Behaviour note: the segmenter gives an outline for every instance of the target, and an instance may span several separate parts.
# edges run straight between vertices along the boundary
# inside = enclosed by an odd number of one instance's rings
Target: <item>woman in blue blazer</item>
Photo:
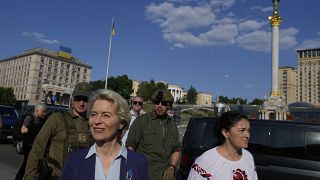
[[[70,154],[64,165],[61,180],[104,180],[108,179],[115,180],[147,180],[148,178],[146,158],[142,154],[126,149],[124,145],[122,145],[121,140],[122,136],[125,132],[128,126],[130,117],[129,108],[127,101],[122,96],[115,92],[110,90],[98,90],[91,95],[88,105],[89,126],[93,139],[95,140],[95,144],[88,148],[77,151]]]

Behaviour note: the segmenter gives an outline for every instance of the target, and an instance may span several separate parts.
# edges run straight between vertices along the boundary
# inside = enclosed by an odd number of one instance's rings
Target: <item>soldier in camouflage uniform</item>
[[[171,107],[173,102],[173,98],[171,94],[168,90],[158,90],[152,95],[152,99],[154,103],[154,109],[152,112],[144,114],[137,118],[132,125],[129,132],[127,141],[126,142],[126,146],[131,149],[141,152],[145,155],[148,161],[148,172],[150,180],[175,180],[175,173],[180,157],[181,143],[180,145],[179,138],[178,129],[174,121],[168,116],[167,112]]]
[[[88,126],[88,119],[86,118],[88,105],[88,98],[91,94],[92,86],[88,83],[83,82],[76,85],[72,94],[72,108],[66,112],[58,112],[51,115],[45,123],[36,138],[28,158],[25,175],[25,180],[34,180],[38,178],[39,174],[40,160],[45,159],[50,169],[52,169],[52,179],[59,179],[64,163],[69,152],[92,145],[93,141]]]

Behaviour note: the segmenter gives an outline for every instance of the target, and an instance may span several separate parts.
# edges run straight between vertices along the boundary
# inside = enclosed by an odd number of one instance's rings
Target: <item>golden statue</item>
[[[280,16],[278,14],[278,4],[280,0],[272,0],[274,4],[274,7],[273,16],[269,16],[268,18],[270,22],[271,26],[279,26],[282,20]]]

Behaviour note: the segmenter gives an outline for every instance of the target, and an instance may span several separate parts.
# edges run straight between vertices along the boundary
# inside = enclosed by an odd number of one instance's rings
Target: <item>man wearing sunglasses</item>
[[[148,174],[150,180],[175,180],[175,175],[176,167],[178,166],[178,162],[180,158],[180,154],[181,146],[179,139],[178,129],[175,122],[168,116],[168,111],[172,106],[173,100],[174,100],[169,90],[158,90],[152,95],[152,99],[154,104],[154,111],[144,114],[137,118],[132,125],[130,129],[126,143],[127,147],[136,151],[144,154],[148,161]]]
[[[130,112],[131,117],[129,127],[122,138],[122,142],[124,145],[126,141],[128,136],[128,133],[132,124],[135,120],[137,117],[141,115],[141,113],[143,106],[143,99],[141,97],[137,96],[133,98],[131,107]]]
[[[51,114],[41,129],[35,140],[31,151],[28,158],[25,175],[25,180],[32,179],[42,178],[47,179],[59,179],[64,162],[70,152],[89,146],[93,143],[88,125],[87,113],[88,105],[88,99],[92,90],[92,86],[88,83],[83,82],[76,84],[72,94],[71,107],[67,112],[59,112]],[[46,164],[48,166],[41,166]],[[49,172],[45,174],[44,172]]]

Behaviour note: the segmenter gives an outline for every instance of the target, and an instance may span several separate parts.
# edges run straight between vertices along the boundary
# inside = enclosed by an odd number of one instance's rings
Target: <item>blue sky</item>
[[[267,19],[272,13],[272,0],[104,0],[27,0],[1,0],[0,5],[0,59],[19,54],[25,50],[36,47],[43,47],[58,51],[60,45],[72,48],[72,54],[92,66],[92,80],[105,79],[106,67],[112,16],[115,18],[116,34],[113,38],[110,63],[109,76],[115,76],[127,74],[130,79],[148,81],[152,79],[179,85],[188,90],[191,85],[201,92],[211,93],[214,97],[218,96],[239,97],[246,98],[250,101],[255,98],[262,98],[270,93],[271,85],[271,27]],[[283,19],[280,29],[280,46],[279,65],[297,67],[297,60],[296,49],[320,48],[320,0],[301,1],[297,0],[281,0],[279,4],[279,14]]]

